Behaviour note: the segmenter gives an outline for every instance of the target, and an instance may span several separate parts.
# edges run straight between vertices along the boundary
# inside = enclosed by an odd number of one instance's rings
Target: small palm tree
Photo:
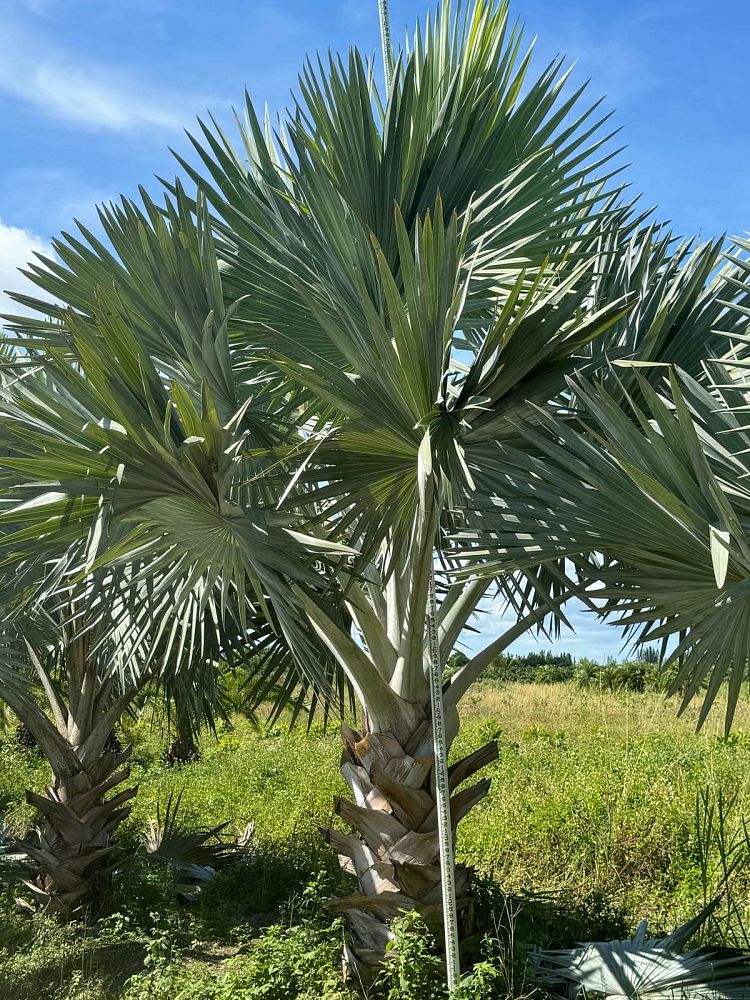
[[[131,747],[122,748],[112,734],[117,721],[142,697],[163,698],[178,713],[191,740],[203,721],[211,723],[223,697],[217,687],[221,658],[231,659],[236,651],[254,667],[248,675],[249,699],[252,705],[281,689],[285,705],[293,698],[298,709],[316,710],[316,693],[301,677],[287,651],[260,621],[245,634],[228,635],[221,629],[206,629],[201,649],[182,661],[133,609],[133,603],[148,608],[148,595],[127,586],[119,593],[111,573],[97,569],[86,584],[68,584],[59,575],[31,600],[28,596],[14,613],[9,613],[0,640],[0,698],[22,722],[51,767],[52,781],[43,794],[27,790],[27,799],[40,815],[40,826],[30,835],[12,842],[12,851],[23,860],[15,872],[32,898],[17,900],[24,910],[40,909],[68,920],[105,901],[112,874],[121,858],[116,831],[127,816],[137,787],[121,787],[130,777]]]
[[[102,897],[117,859],[115,832],[128,813],[136,788],[128,785],[130,748],[121,751],[110,746],[114,725],[134,698],[147,673],[134,658],[129,660],[127,675],[113,665],[111,644],[100,645],[103,629],[82,599],[37,604],[32,615],[16,617],[3,631],[0,671],[0,695],[30,732],[50,765],[53,781],[42,794],[27,790],[27,800],[36,808],[41,821],[34,834],[13,843],[13,851],[23,854],[23,883],[32,900],[18,899],[19,905],[28,910],[37,908],[69,919]],[[42,706],[31,682],[34,676],[43,695]]]
[[[0,448],[6,495],[24,503],[26,527],[5,539],[17,559],[97,527],[101,563],[127,567],[132,585],[147,588],[149,616],[181,662],[215,621],[234,635],[245,635],[247,607],[269,618],[305,677],[331,689],[320,645],[334,657],[363,708],[360,729],[343,727],[342,771],[354,798],[335,802],[350,831],[325,833],[360,889],[330,905],[350,923],[349,957],[365,978],[383,957],[391,917],[408,908],[439,924],[441,895],[428,672],[433,653],[444,668],[464,629],[489,595],[506,602],[514,622],[454,672],[444,686],[449,741],[457,735],[459,699],[490,662],[527,629],[565,623],[564,604],[602,574],[571,574],[565,556],[590,569],[590,551],[617,553],[643,526],[608,509],[595,534],[557,529],[579,501],[590,514],[587,478],[620,468],[601,442],[580,428],[591,397],[567,378],[599,371],[613,394],[652,401],[663,368],[621,369],[615,380],[605,361],[676,362],[693,375],[724,340],[715,330],[729,300],[741,306],[726,319],[725,331],[744,329],[748,291],[735,285],[737,263],[716,273],[721,247],[680,245],[621,200],[604,122],[576,93],[566,97],[560,61],[528,83],[529,60],[504,4],[479,2],[456,15],[446,2],[397,59],[387,93],[377,88],[373,68],[357,52],[303,69],[299,102],[277,129],[260,121],[248,99],[240,155],[214,123],[193,142],[204,169],[182,164],[196,191],[175,182],[163,204],[123,202],[100,212],[106,244],[86,230],[55,243],[58,259],[29,267],[43,297],[17,296],[44,319],[12,318],[10,339],[51,388],[9,386],[0,400]],[[460,787],[498,754],[493,742],[450,768],[452,829],[488,793],[488,778]],[[463,933],[471,934],[470,869],[459,865],[456,878]],[[620,564],[612,562],[607,596],[617,602]],[[435,647],[424,625],[434,599]],[[560,459],[545,472],[543,454]]]
[[[128,778],[129,747],[122,754],[106,747],[116,722],[147,687],[167,696],[182,721],[193,727],[210,716],[219,699],[217,665],[239,653],[253,665],[251,695],[257,702],[279,690],[300,709],[327,703],[333,693],[330,662],[298,626],[294,635],[314,666],[305,680],[284,641],[284,601],[243,567],[240,587],[201,564],[206,553],[217,553],[214,524],[200,524],[200,504],[212,496],[210,481],[230,460],[223,451],[226,436],[213,408],[205,419],[214,421],[214,435],[198,455],[180,418],[170,421],[172,401],[154,388],[159,377],[133,339],[120,342],[119,368],[108,361],[85,371],[75,353],[53,350],[44,355],[11,336],[5,350],[0,392],[5,432],[0,470],[6,504],[2,538],[0,698],[22,722],[50,764],[53,780],[43,795],[27,794],[43,818],[38,832],[17,846],[26,854],[25,881],[36,906],[69,918],[103,897],[116,855],[115,835],[136,789],[114,790]],[[191,532],[200,556],[172,562],[170,544],[157,527],[150,540],[146,521],[130,516],[140,505],[126,502],[114,518],[107,502],[126,465],[121,448],[139,456],[146,476],[162,462],[162,486],[152,498],[157,519],[173,520],[162,487],[177,478],[193,482],[187,502],[197,517],[174,524],[184,541]],[[286,529],[255,527],[266,560],[280,541],[295,545]],[[59,459],[72,463],[53,474],[43,459],[52,411]],[[120,421],[109,419],[107,400],[116,386],[122,408]],[[74,499],[68,492],[80,475],[90,486]],[[64,327],[46,319],[42,324],[56,340]],[[189,424],[198,414],[186,394],[184,415]],[[290,557],[290,564],[315,580],[312,571]],[[142,501],[147,482],[130,481]],[[262,614],[247,595],[254,589],[260,595]],[[159,402],[163,408],[151,436]]]

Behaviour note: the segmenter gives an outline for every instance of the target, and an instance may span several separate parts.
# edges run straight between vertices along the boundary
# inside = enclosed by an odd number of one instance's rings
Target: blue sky
[[[371,54],[379,45],[376,0],[320,0],[316,2],[243,0],[0,0],[0,288],[21,287],[14,269],[76,217],[91,225],[96,202],[136,194],[139,183],[156,190],[155,176],[175,173],[168,146],[186,151],[184,129],[209,108],[224,122],[247,86],[255,102],[282,109],[306,51],[354,45]],[[591,0],[518,0],[511,9],[526,25],[528,41],[537,35],[537,67],[560,52],[576,62],[573,80],[590,79],[591,99],[604,95],[626,142],[631,186],[682,234],[741,234],[750,229],[750,135],[744,97],[750,90],[750,6],[740,3],[717,6],[702,0],[659,0],[613,3]],[[580,655],[618,654],[618,635],[576,614],[577,636],[564,638],[560,645]],[[428,9],[415,0],[392,0],[392,22],[395,39]],[[486,629],[501,627],[499,613],[486,621]]]

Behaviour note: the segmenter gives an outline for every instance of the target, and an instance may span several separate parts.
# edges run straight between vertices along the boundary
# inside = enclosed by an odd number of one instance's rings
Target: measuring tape
[[[450,794],[447,757],[447,742],[445,728],[442,689],[442,670],[440,661],[437,622],[437,607],[434,566],[430,571],[427,625],[430,660],[430,684],[435,778],[444,925],[448,991],[451,995],[458,985],[460,974],[460,963],[452,828],[450,812]]]
[[[393,73],[393,51],[391,37],[391,33],[388,0],[378,0],[379,16],[381,32],[381,42],[383,57],[385,82],[386,86],[386,100],[390,91]]]

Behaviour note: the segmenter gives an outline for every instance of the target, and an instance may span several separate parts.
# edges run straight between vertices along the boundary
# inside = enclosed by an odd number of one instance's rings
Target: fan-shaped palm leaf
[[[557,993],[574,998],[599,996],[606,1000],[739,1000],[745,996],[750,975],[750,956],[719,949],[705,949],[683,952],[683,948],[715,907],[715,903],[665,939],[648,939],[645,920],[632,939],[628,940],[590,943],[574,949],[539,951],[533,956],[542,980]]]

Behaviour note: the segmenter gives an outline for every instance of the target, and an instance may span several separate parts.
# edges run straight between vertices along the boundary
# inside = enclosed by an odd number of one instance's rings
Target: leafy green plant
[[[602,686],[603,681],[602,674],[602,668],[600,664],[587,658],[582,658],[576,662],[573,676],[576,683],[579,687],[585,690]]]
[[[144,838],[144,845],[150,862],[167,865],[175,872],[174,892],[185,898],[194,899],[200,891],[202,884],[214,878],[217,869],[233,861],[248,857],[253,851],[254,827],[250,822],[234,841],[222,841],[219,837],[230,824],[226,822],[207,828],[190,828],[182,822],[179,814],[182,797],[182,792],[175,798],[170,794],[163,812],[157,803],[157,820],[151,820]]]
[[[701,885],[706,906],[716,897],[719,904],[711,907],[708,921],[709,939],[750,951],[750,907],[747,900],[748,874],[750,870],[750,832],[745,818],[737,815],[738,794],[726,795],[721,787],[717,790],[702,786],[698,791],[696,798],[695,823],[696,839],[700,868]]]
[[[412,911],[393,921],[391,928],[393,936],[386,949],[386,960],[377,987],[388,1000],[442,1000],[446,995],[444,964],[436,951],[434,938],[422,918]]]
[[[546,663],[536,668],[535,678],[536,682],[546,684],[561,683],[570,680],[573,675],[573,665],[567,665]]]
[[[338,920],[328,925],[317,921],[306,921],[298,925],[275,924],[265,929],[262,935],[244,945],[242,952],[227,960],[218,971],[196,966],[184,954],[177,963],[169,940],[156,936],[146,956],[144,971],[131,978],[123,995],[123,1000],[355,1000],[355,994],[342,983],[340,960],[342,928]]]
[[[461,978],[456,990],[449,997],[445,982],[444,962],[436,949],[434,938],[424,921],[416,913],[408,913],[392,922],[393,940],[389,943],[383,970],[373,992],[374,996],[381,1000],[495,1000],[528,997],[535,991],[532,985],[526,985],[523,966],[517,979],[514,932],[516,914],[507,906],[501,916],[504,927],[503,938],[486,936],[481,943],[480,954],[476,954],[467,971]]]

